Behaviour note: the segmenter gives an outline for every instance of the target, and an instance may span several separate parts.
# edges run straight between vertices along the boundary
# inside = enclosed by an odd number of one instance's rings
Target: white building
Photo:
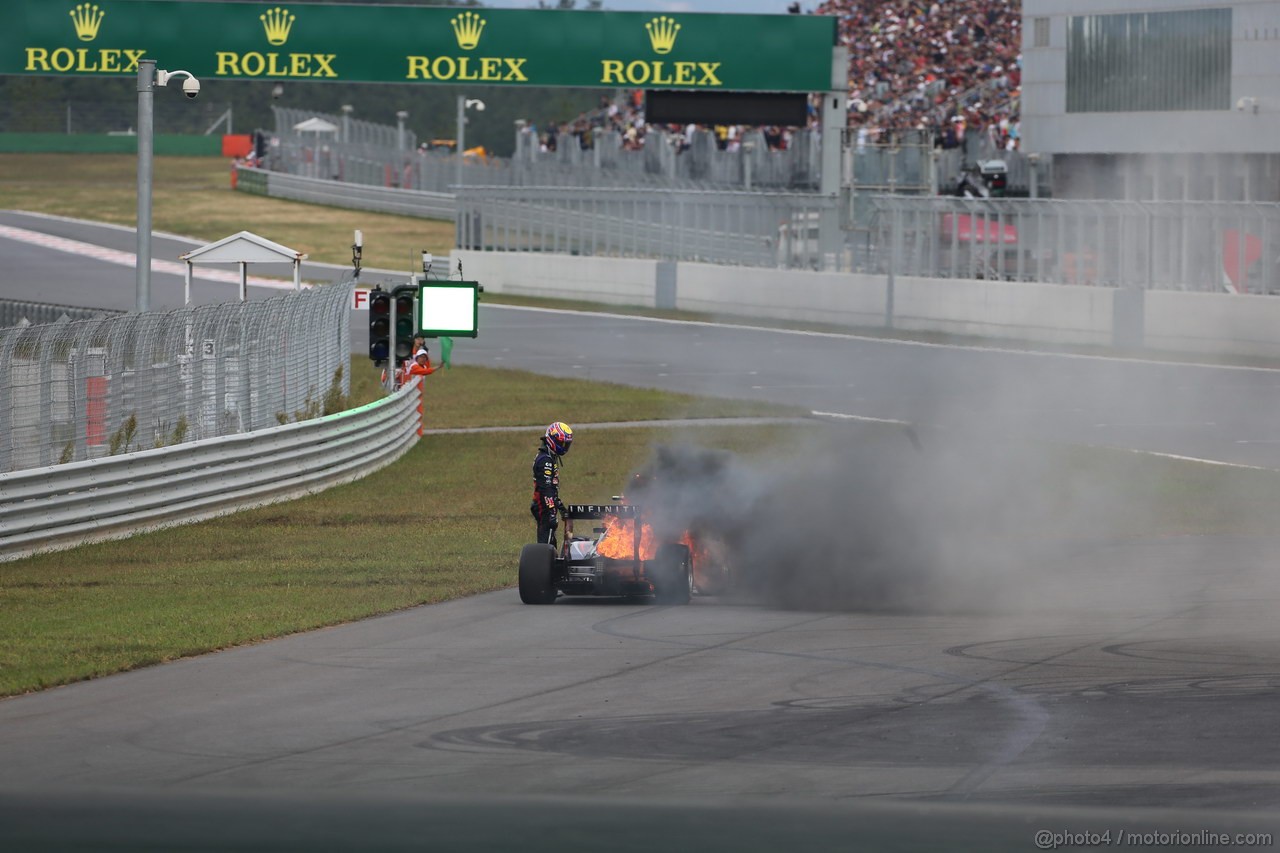
[[[1059,197],[1118,198],[1171,200],[1280,201],[1280,0],[1023,0],[1022,150],[1052,159],[1054,194]]]

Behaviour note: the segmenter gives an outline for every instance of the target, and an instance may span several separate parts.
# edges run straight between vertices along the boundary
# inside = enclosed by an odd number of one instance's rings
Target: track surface
[[[975,430],[995,436],[1020,435],[1146,450],[1280,469],[1280,370],[1191,365],[910,343],[489,305],[482,307],[479,338],[457,341],[457,362],[517,368],[552,376],[574,376],[702,394],[768,400],[823,411]],[[127,310],[133,306],[133,270],[0,238],[0,296]],[[0,213],[0,223],[132,252],[133,232],[84,222],[50,219],[9,211]],[[179,307],[182,296],[180,277],[155,274],[153,302],[157,309]],[[194,288],[197,303],[234,299],[234,286],[204,282]],[[154,257],[175,258],[195,244],[157,237]],[[304,263],[304,279],[333,280],[342,268]],[[353,313],[352,349],[361,353],[367,345],[363,314]],[[277,291],[250,287],[251,297],[274,295]]]
[[[332,797],[476,797],[495,803],[502,794],[621,798],[642,807],[689,797],[702,804],[758,798],[837,806],[890,799],[991,806],[989,833],[1023,824],[1053,805],[1053,828],[1101,832],[1104,816],[1090,807],[1178,807],[1178,830],[1219,825],[1222,810],[1273,811],[1280,802],[1280,743],[1273,737],[1280,658],[1275,598],[1260,597],[1256,588],[1275,541],[1174,539],[1084,548],[1061,570],[1119,605],[1000,614],[897,614],[792,612],[704,599],[668,608],[575,599],[549,607],[523,607],[509,590],[52,690],[0,703],[0,790],[57,792],[125,789],[175,796],[223,793]],[[1117,573],[1150,581],[1151,602],[1108,587]],[[1250,816],[1235,824],[1257,831],[1270,821]],[[1214,555],[1212,583],[1204,575],[1206,554]]]
[[[461,798],[468,805],[431,812],[477,850],[475,807],[527,829],[553,812],[588,823],[629,803],[678,832],[682,819],[662,805],[691,798],[734,849],[766,849],[767,829],[801,820],[827,848],[857,826],[873,849],[1028,849],[1043,814],[1054,831],[1103,831],[1114,807],[1164,829],[1263,828],[1270,819],[1224,812],[1272,813],[1280,803],[1280,742],[1273,736],[1280,699],[1280,636],[1274,568],[1279,538],[1175,538],[1085,544],[1055,568],[1064,595],[1045,595],[1018,612],[815,613],[704,599],[672,609],[588,600],[525,608],[512,590],[424,608],[0,702],[0,840],[68,841],[85,826],[127,838],[174,799],[170,838],[203,826],[201,840],[232,839],[231,821],[208,827],[182,817],[219,815],[219,797],[292,797],[272,813],[305,822],[396,807],[402,797]],[[487,307],[480,340],[459,345],[459,360],[796,403],[851,414],[1077,437],[1263,465],[1275,465],[1276,444],[1239,444],[1273,434],[1276,373],[936,348]],[[717,812],[718,804],[775,803],[801,803],[770,821],[766,811]],[[558,797],[546,809],[502,800],[501,795]],[[7,276],[24,252],[0,240]],[[946,833],[971,820],[969,845]],[[914,812],[894,812],[883,800],[912,801]],[[1154,806],[1177,807],[1173,815],[1133,811]],[[919,831],[927,836],[918,848],[901,841]],[[382,828],[414,826],[391,815]]]

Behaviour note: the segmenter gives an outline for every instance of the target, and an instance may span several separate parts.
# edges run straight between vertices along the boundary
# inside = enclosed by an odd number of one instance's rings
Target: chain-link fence
[[[50,101],[44,100],[0,101],[0,133],[131,134],[136,132],[138,113],[137,99],[128,99],[101,101]],[[154,105],[154,132],[158,134],[193,135],[233,132],[231,104],[224,102],[200,101],[193,102],[186,98],[156,98]],[[130,82],[121,86],[121,92],[131,92],[135,86]]]
[[[343,407],[350,388],[348,311],[353,283],[348,281],[260,301],[200,306],[163,314],[133,314],[99,319],[0,329],[0,472],[71,462],[249,431],[316,416]]]
[[[868,199],[875,212],[856,254],[855,265],[863,270],[926,277],[984,279],[1106,286],[1268,294],[1280,292],[1280,203],[1150,202],[941,198],[880,195]]]

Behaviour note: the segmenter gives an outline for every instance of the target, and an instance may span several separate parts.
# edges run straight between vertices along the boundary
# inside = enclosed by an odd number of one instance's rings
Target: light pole
[[[396,112],[397,124],[397,149],[401,157],[404,158],[405,148],[405,122],[409,115],[407,111],[402,110]]]
[[[188,99],[196,98],[200,90],[200,83],[191,73],[180,70],[171,72],[155,69],[155,60],[144,59],[139,61],[137,84],[138,102],[138,120],[137,143],[138,158],[137,175],[137,235],[135,311],[142,313],[150,310],[150,286],[153,153],[153,99],[155,86],[166,86],[169,80],[184,75],[183,92]]]
[[[468,99],[463,95],[458,95],[457,99],[456,168],[456,175],[455,184],[460,188],[463,183],[463,162],[465,147],[465,125],[467,121],[465,111],[470,107],[482,112],[485,108],[484,101],[477,99]]]

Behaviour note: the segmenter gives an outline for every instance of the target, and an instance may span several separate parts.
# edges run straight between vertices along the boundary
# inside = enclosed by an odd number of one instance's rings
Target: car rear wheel
[[[519,581],[519,590],[521,601],[526,604],[551,604],[556,600],[557,592],[552,581],[552,562],[555,552],[546,544],[529,544],[524,546],[520,557],[518,577]]]
[[[666,605],[678,605],[689,604],[693,584],[689,549],[683,545],[667,545],[660,549],[654,561],[656,568],[654,579],[654,598],[656,603]]]

